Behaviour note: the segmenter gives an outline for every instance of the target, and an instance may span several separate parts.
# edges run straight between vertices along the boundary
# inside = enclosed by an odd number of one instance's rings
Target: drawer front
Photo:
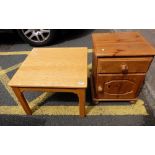
[[[147,72],[148,69],[152,60],[152,57],[145,57],[141,58],[99,58],[98,60],[97,73],[119,73],[123,74],[130,73],[143,73]]]
[[[146,74],[135,74],[129,75],[131,74],[125,75],[120,74],[116,75],[112,74],[108,74],[102,75],[104,74],[99,74],[97,75],[96,84],[96,92],[97,98],[104,99],[131,99],[136,98],[136,97],[138,94],[140,88],[143,83],[145,75]]]

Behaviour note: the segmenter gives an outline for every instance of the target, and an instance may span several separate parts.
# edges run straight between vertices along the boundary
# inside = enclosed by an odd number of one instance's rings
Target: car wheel
[[[55,30],[47,29],[22,29],[18,30],[18,33],[24,41],[28,43],[33,46],[42,46],[49,45],[54,40],[55,36]]]

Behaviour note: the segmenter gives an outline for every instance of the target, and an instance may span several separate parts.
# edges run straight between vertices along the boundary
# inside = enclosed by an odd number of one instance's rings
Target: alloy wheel
[[[50,34],[50,29],[23,29],[22,31],[24,36],[30,40],[30,41],[35,42],[44,42],[45,41],[49,38]]]

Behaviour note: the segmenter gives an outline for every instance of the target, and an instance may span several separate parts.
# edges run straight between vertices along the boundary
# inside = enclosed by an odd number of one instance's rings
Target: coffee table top
[[[83,47],[84,48],[34,48],[30,54],[27,57],[21,66],[15,74],[9,83],[10,86],[19,87],[44,87],[65,88],[86,88],[87,86],[87,48]]]

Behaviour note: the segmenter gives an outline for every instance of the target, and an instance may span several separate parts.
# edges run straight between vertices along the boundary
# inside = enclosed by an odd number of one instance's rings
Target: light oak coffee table
[[[21,66],[15,74],[9,83],[21,104],[21,105],[26,113],[27,114],[31,116],[32,112],[23,94],[24,91],[33,91],[56,92],[71,92],[77,94],[77,95],[79,99],[79,108],[80,116],[85,116],[85,92],[87,85],[87,48],[34,48],[32,51],[25,60]]]

